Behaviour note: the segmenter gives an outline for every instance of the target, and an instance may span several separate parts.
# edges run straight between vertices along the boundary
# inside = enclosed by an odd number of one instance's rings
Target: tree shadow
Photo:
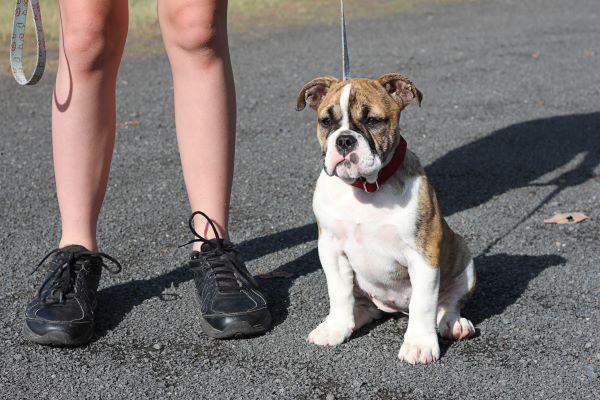
[[[483,204],[495,196],[502,194],[512,189],[529,186],[556,186],[555,195],[566,188],[578,185],[593,177],[593,171],[600,163],[600,141],[597,136],[600,130],[600,112],[568,115],[534,120],[512,125],[496,131],[485,137],[453,150],[426,167],[427,173],[437,192],[443,212],[447,216]],[[540,178],[566,164],[579,154],[583,154],[583,158],[574,169],[546,182],[535,182]],[[547,198],[538,208],[551,199]]]

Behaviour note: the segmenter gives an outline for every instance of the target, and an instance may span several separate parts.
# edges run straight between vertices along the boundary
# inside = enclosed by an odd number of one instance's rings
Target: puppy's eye
[[[376,127],[382,123],[384,121],[376,117],[370,117],[366,119],[366,124],[369,128],[373,128]]]
[[[330,117],[324,117],[320,119],[319,122],[320,123],[322,127],[327,128],[327,129],[331,127],[332,123],[332,121]]]

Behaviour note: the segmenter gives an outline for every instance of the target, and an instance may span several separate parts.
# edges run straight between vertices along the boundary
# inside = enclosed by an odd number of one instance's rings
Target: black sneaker
[[[220,238],[212,220],[204,212],[196,211],[191,216],[189,220],[189,227],[196,238],[187,243],[202,242],[201,252],[196,251],[192,252],[189,265],[195,275],[194,279],[200,304],[201,325],[205,333],[211,337],[221,339],[237,337],[254,336],[265,332],[272,326],[272,320],[265,297],[260,291],[257,283],[247,269],[235,246],[229,241]],[[198,214],[206,218],[212,228],[216,238],[211,240],[205,239],[196,232],[193,226],[193,217]]]
[[[49,256],[54,255],[48,263],[49,273],[39,289],[37,294],[27,307],[23,332],[26,339],[41,344],[59,346],[77,346],[90,342],[94,332],[94,311],[97,301],[97,290],[103,266],[112,273],[119,273],[122,267],[115,259],[103,253],[91,252],[79,245],[71,245],[60,249],[56,249],[47,254],[36,269],[40,267]],[[109,269],[103,262],[103,257],[109,260],[117,267],[113,270]]]

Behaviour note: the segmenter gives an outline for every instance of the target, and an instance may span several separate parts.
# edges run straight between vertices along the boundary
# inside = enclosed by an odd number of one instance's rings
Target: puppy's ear
[[[296,100],[296,110],[299,111],[303,110],[307,103],[312,109],[316,110],[332,85],[338,82],[338,80],[331,76],[326,76],[313,79],[313,80],[305,84],[299,93]]]
[[[395,100],[400,104],[402,108],[406,107],[412,100],[416,98],[420,107],[423,97],[423,95],[409,79],[402,75],[397,73],[388,73],[378,78],[378,80],[381,84],[388,92],[394,100]]]

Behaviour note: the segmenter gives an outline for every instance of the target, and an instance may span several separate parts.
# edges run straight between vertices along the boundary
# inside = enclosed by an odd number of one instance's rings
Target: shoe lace
[[[217,289],[221,292],[228,292],[239,291],[242,285],[238,276],[236,273],[237,269],[233,257],[237,251],[232,244],[223,240],[219,235],[215,225],[211,218],[202,211],[193,212],[188,221],[188,225],[195,238],[178,247],[183,247],[193,243],[200,242],[208,245],[212,248],[208,251],[202,251],[202,256],[207,262],[209,268],[216,283]],[[201,215],[209,224],[215,236],[215,240],[209,240],[200,235],[194,228],[194,216]]]
[[[122,268],[121,264],[114,258],[107,254],[100,252],[92,252],[88,251],[76,252],[63,252],[60,248],[56,248],[45,255],[38,265],[31,271],[30,275],[37,271],[52,254],[63,254],[68,256],[63,259],[60,265],[53,270],[40,287],[38,291],[38,296],[42,296],[42,291],[46,284],[53,280],[53,290],[48,291],[42,300],[47,303],[49,295],[53,297],[58,294],[58,300],[53,301],[59,303],[64,303],[69,296],[73,293],[79,270],[76,270],[77,263],[80,261],[82,266],[90,262],[91,257],[95,256],[101,258],[102,262],[101,266],[113,275],[121,272]],[[110,261],[115,267],[111,268],[104,263],[104,259]]]

